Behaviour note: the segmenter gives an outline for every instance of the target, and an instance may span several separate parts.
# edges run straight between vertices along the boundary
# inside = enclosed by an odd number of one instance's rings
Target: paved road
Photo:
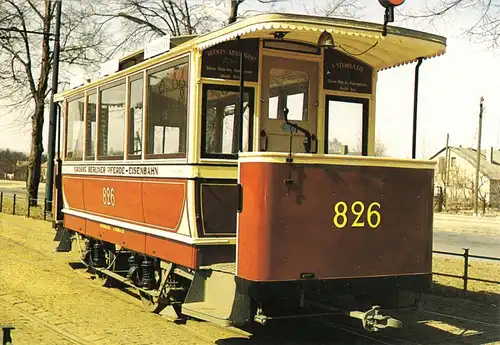
[[[25,182],[13,181],[0,181],[0,192],[4,192],[4,195],[11,196],[15,194],[20,197],[26,197],[27,193],[25,186]],[[45,195],[45,183],[41,183],[39,186],[38,199],[44,199]]]
[[[462,216],[435,214],[434,219],[434,250],[448,251],[453,252],[463,252],[463,248],[469,248],[471,254],[496,257],[500,257],[500,218]]]

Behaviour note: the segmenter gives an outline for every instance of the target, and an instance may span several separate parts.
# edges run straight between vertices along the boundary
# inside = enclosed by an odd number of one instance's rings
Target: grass
[[[474,281],[469,280],[467,288],[467,298],[478,299],[492,303],[496,303],[500,302],[500,284],[496,284]],[[496,261],[476,260],[470,259],[468,267],[468,277],[484,279],[495,281],[500,281],[500,261]],[[463,297],[463,280],[459,278],[446,277],[435,275],[433,277],[434,284],[433,289],[434,293],[451,297]],[[433,272],[451,274],[459,276],[463,276],[464,272],[464,260],[461,258],[451,258],[434,255],[433,260]]]
[[[16,196],[15,209],[14,208],[14,201],[12,195],[3,195],[3,199],[1,205],[1,212],[4,213],[17,215],[22,216],[28,216],[28,201],[27,197]],[[38,205],[29,207],[29,218],[44,220],[44,204],[43,200],[39,200]]]

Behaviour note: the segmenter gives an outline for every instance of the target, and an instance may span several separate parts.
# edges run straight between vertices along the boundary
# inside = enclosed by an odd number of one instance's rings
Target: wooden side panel
[[[222,183],[203,182],[198,185],[198,200],[202,222],[201,230],[199,229],[199,237],[218,236],[234,236],[236,233],[236,221],[239,199],[238,186],[236,183],[232,184]]]
[[[67,202],[71,208],[80,209],[84,209],[84,202],[83,183],[83,179],[75,179],[64,176],[62,178],[63,192]]]
[[[92,237],[107,242],[116,244],[128,249],[182,265],[194,269],[201,265],[208,265],[235,261],[235,245],[203,246],[196,246],[172,240],[117,227],[69,215],[65,215],[65,226],[70,229]]]
[[[79,217],[68,215],[64,215],[64,227],[68,229],[76,231],[82,234],[86,234],[86,225],[85,220]]]
[[[174,231],[178,229],[181,219],[185,203],[186,193],[186,186],[185,182],[172,182],[174,181],[166,183],[150,183],[144,182],[142,185],[142,193],[144,220],[145,224],[151,224],[160,226]]]
[[[154,257],[158,257],[162,259],[192,268],[196,268],[197,262],[197,253],[194,246],[171,240],[161,238],[151,235],[147,235],[145,239],[146,244],[145,249],[145,253]]]
[[[146,237],[147,235],[143,233],[139,233],[134,231],[126,230],[124,236],[124,241],[122,242],[122,246],[123,246],[134,251],[140,252],[144,253],[145,251]]]
[[[117,220],[174,232],[178,231],[181,221],[187,195],[187,182],[183,180],[174,180],[168,179],[158,180],[133,178],[65,176],[63,180],[65,194],[70,209]]]
[[[82,178],[84,189],[84,210],[93,214],[104,215],[116,219],[123,220],[127,219],[139,222],[144,222],[142,211],[142,199],[141,195],[142,185],[142,181],[126,180],[103,178]],[[72,177],[72,180],[79,180],[81,179]]]
[[[123,246],[125,243],[125,230],[120,228],[105,224],[101,224],[86,219],[86,226],[89,230],[88,235],[101,240],[112,243],[118,244]]]
[[[288,175],[289,166],[285,164],[259,163],[241,163],[240,182],[243,186],[243,211],[240,215],[238,238],[238,275],[244,278],[257,281],[298,280],[304,275],[320,279],[365,277],[372,276],[430,273],[432,264],[432,202],[433,170],[372,167],[320,165],[292,165],[292,183],[289,189],[284,180]],[[338,216],[335,223],[336,204],[338,213],[344,213],[343,203],[347,206],[345,222],[343,216]],[[372,214],[368,220],[368,209],[375,201],[381,206],[371,207]],[[380,224],[372,210],[380,213]]]

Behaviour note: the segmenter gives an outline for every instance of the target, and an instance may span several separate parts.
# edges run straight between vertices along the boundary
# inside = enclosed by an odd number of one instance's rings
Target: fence
[[[20,197],[16,194],[5,194],[4,192],[0,192],[0,213],[6,213],[14,215],[27,216],[25,217],[31,218],[47,220],[52,220],[52,211],[46,211],[48,206],[51,202],[46,199],[33,199],[25,197]],[[35,205],[34,201],[36,201],[36,205]],[[52,210],[52,207],[48,208]]]
[[[433,251],[433,253],[454,256],[460,256],[464,258],[464,272],[462,276],[455,275],[444,273],[437,272],[433,272],[433,275],[445,276],[447,277],[458,278],[463,280],[463,292],[464,296],[466,295],[468,286],[468,281],[476,281],[494,284],[500,284],[500,281],[496,281],[478,278],[469,277],[468,272],[469,258],[475,258],[488,260],[495,261],[500,261],[500,258],[469,254],[469,248],[463,248],[464,252],[463,254],[459,253],[450,252],[442,251]]]

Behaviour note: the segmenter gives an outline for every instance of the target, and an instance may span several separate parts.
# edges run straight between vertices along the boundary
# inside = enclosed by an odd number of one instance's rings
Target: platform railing
[[[476,281],[494,284],[500,284],[500,281],[489,280],[480,278],[470,277],[468,272],[469,264],[469,259],[472,258],[495,261],[500,261],[500,257],[493,257],[478,255],[473,255],[469,253],[469,248],[463,248],[464,252],[463,253],[459,253],[443,251],[434,250],[433,253],[438,254],[463,257],[464,259],[463,274],[462,276],[438,272],[433,272],[433,275],[435,275],[463,279],[463,292],[464,296],[467,294],[469,281]]]

